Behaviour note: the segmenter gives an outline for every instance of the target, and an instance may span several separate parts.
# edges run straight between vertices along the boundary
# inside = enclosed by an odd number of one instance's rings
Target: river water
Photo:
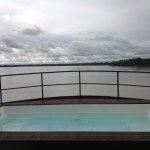
[[[43,67],[35,66],[31,67],[0,67],[0,75],[13,74],[23,73],[42,72],[60,71],[87,70],[99,70],[120,71],[146,71],[150,72],[150,68],[136,67],[129,67],[107,66],[41,66]],[[7,90],[2,90],[2,98],[3,102],[9,102],[13,101],[31,99],[38,98],[42,97],[41,87],[34,87],[30,88],[15,89]],[[41,85],[41,74],[36,74],[34,75],[12,76],[2,77],[2,89],[21,87]],[[81,83],[96,83],[117,84],[117,74],[113,72],[81,72]],[[107,96],[117,96],[117,85],[108,85],[86,84],[81,84],[81,94],[84,95]],[[79,84],[74,85],[45,86],[43,87],[44,93],[44,97],[70,96],[79,96]],[[59,84],[74,83],[79,83],[79,72],[73,73],[63,73],[43,74],[43,85]],[[119,84],[130,84],[135,85],[150,86],[150,73],[119,73]],[[150,87],[146,87],[124,86],[119,86],[119,93],[120,97],[126,97],[144,99],[150,99]]]

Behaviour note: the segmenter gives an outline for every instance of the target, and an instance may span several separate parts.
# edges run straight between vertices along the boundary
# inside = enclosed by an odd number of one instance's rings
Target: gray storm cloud
[[[23,47],[18,41],[13,38],[9,37],[5,37],[2,39],[3,43],[5,43],[7,47],[19,49],[23,49]]]
[[[9,53],[12,52],[11,48],[1,45],[0,46],[0,52],[1,54],[5,53]]]
[[[21,42],[14,40],[14,38],[10,38],[6,37],[1,40],[1,44],[0,49],[1,55],[3,55],[3,58],[7,56],[7,61],[12,62],[10,61],[17,62],[23,62],[21,63],[29,62],[36,63],[41,62],[60,63],[71,62],[69,63],[88,62],[98,62],[115,60],[124,59],[143,56],[141,57],[150,57],[150,42],[147,42],[137,43],[129,41],[126,39],[119,36],[114,35],[110,34],[98,33],[93,32],[92,34],[85,34],[86,39],[82,38],[78,38],[78,40],[73,40],[69,42],[65,43],[58,42],[60,41],[55,42],[50,39],[39,40],[37,36],[37,40],[33,41]]]
[[[40,34],[44,34],[44,31],[39,27],[35,26],[34,28],[26,28],[21,31],[22,34],[32,36],[36,36]]]
[[[146,58],[150,57],[150,1],[148,0],[73,0],[75,1],[67,0],[54,0],[56,1],[49,0],[45,1],[37,0],[24,0],[20,1],[16,0],[6,0],[0,2],[0,63],[11,62],[32,62],[30,63],[43,62],[57,63],[66,62],[84,62],[107,61],[132,58],[135,57],[141,57]]]
[[[88,39],[80,41],[73,42],[68,45],[68,50],[72,56],[99,56],[104,57],[109,56],[110,60],[111,59],[115,56],[122,59],[130,56],[130,57],[134,57],[134,54],[135,56],[137,50],[140,51],[144,51],[145,49],[138,45],[134,43],[128,41],[128,40],[118,37],[110,35],[103,35],[95,33],[95,35],[93,35]]]

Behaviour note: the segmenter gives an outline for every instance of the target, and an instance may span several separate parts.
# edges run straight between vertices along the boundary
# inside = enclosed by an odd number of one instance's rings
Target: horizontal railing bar
[[[118,85],[116,84],[103,83],[80,83],[82,84],[86,84],[99,85]]]
[[[150,73],[150,72],[140,71],[123,71],[111,70],[112,71],[106,70],[80,70],[77,72],[81,71],[79,72],[92,72],[90,73],[95,72],[106,72],[115,73],[117,72],[122,73],[120,72],[125,73]]]
[[[118,84],[121,86],[131,86],[144,87],[150,87],[150,86],[141,85],[137,85],[127,84]],[[95,85],[93,84],[98,85],[118,85],[116,84],[103,83],[80,83],[83,84],[91,84]]]
[[[1,77],[13,76],[26,75],[39,74],[41,74],[41,72],[36,72],[34,73],[27,73],[15,74],[11,74],[1,75]]]
[[[127,84],[118,84],[121,86],[129,86],[142,87],[150,87],[150,86],[141,85],[137,85]]]
[[[70,72],[114,72],[114,73],[119,71],[115,71],[103,70],[73,70],[71,71],[60,71],[48,72],[44,72],[45,74],[48,73],[64,73],[67,72],[65,73]],[[149,71],[149,73],[150,73],[150,72]]]
[[[150,87],[150,86],[141,85],[137,85],[127,84],[118,84],[121,86],[131,86],[144,87]],[[103,83],[80,83],[83,84],[91,84],[104,85],[118,85],[116,84]]]
[[[11,90],[16,89],[29,88],[37,87],[41,87],[41,85],[35,85],[37,86],[32,86],[20,87],[10,88],[0,89],[3,90]]]
[[[13,74],[0,75],[2,77],[11,76],[26,75],[39,74],[44,73],[42,74],[56,73],[61,73],[76,72],[92,72],[90,73],[95,72],[104,72],[117,73],[115,72],[124,73],[150,73],[150,72],[140,71],[119,71],[111,70],[113,71],[105,70],[75,70],[71,71],[59,71],[45,72],[39,72],[27,73]]]
[[[56,73],[62,73],[75,72],[80,72],[78,71],[55,71],[51,72],[39,72],[27,73],[13,74],[0,75],[1,77],[12,76],[26,75],[39,74],[43,73],[43,74]]]
[[[29,88],[37,87],[41,87],[41,85],[37,85],[35,86],[30,86],[22,87],[10,88],[6,88],[1,90],[11,90],[16,89]],[[53,86],[66,85],[75,85],[80,83],[65,83],[66,84],[52,84],[42,85],[45,86]],[[81,83],[82,84],[91,84],[104,85],[116,85],[118,84],[114,84],[100,83]]]
[[[41,87],[41,85],[35,85],[37,86],[32,86],[20,87],[10,88],[0,89],[3,90],[10,90],[17,89],[28,88]],[[67,83],[65,84],[52,84],[42,85],[45,86],[53,86],[66,85],[75,85],[80,83]],[[102,83],[82,83],[80,84],[85,84],[88,85],[86,84],[91,85],[118,85],[116,84]],[[138,85],[124,84],[118,84],[121,86],[129,86],[142,87],[150,87],[150,86]]]
[[[66,85],[75,85],[80,83],[67,83],[65,84],[47,84],[42,86],[53,86]]]
[[[150,72],[144,71],[117,71],[115,72],[124,73],[148,73],[149,75]]]

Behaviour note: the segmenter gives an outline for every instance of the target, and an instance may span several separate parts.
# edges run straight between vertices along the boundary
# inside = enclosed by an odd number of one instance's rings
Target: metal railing
[[[78,96],[87,96],[82,94],[82,85],[112,85],[117,87],[117,91],[116,96],[118,98],[120,98],[120,86],[131,86],[142,87],[146,87],[150,88],[150,86],[144,85],[125,84],[121,84],[120,81],[120,73],[139,73],[150,74],[150,72],[134,71],[117,71],[95,70],[77,70],[73,71],[62,71],[44,72],[26,73],[16,74],[0,75],[0,96],[1,102],[0,100],[1,105],[6,102],[3,102],[3,91],[9,90],[20,89],[28,88],[41,87],[41,97],[39,97],[39,99],[43,99],[48,97],[44,97],[44,87],[48,86],[52,86],[69,85],[78,85],[79,89],[79,93]],[[2,87],[2,78],[13,76],[33,75],[38,75],[36,74],[40,75],[41,84],[40,85],[28,86],[19,87],[5,88]],[[54,73],[78,73],[78,83],[72,83],[54,84],[44,84],[43,79],[43,75],[46,74],[52,74]],[[103,73],[116,73],[116,83],[94,83],[82,82],[81,74],[84,73],[90,73],[88,72],[92,73],[96,72]],[[28,100],[30,99],[25,99]]]

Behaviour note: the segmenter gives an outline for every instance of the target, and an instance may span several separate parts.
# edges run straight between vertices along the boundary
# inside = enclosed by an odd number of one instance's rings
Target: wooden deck
[[[9,141],[44,141],[42,140],[51,141],[150,141],[150,132],[0,132],[0,141],[4,141],[2,140]],[[10,105],[50,105],[59,104],[57,105],[64,104],[150,104],[150,101],[148,100],[127,99],[119,98],[121,99],[113,98],[103,98],[97,97],[93,98],[87,97],[79,97],[73,98],[69,97],[71,98],[59,98],[51,99],[39,100],[32,100],[16,102],[6,103],[4,104],[5,106]]]
[[[30,100],[14,102],[5,103],[2,105],[45,105],[62,104],[150,104],[150,100],[142,100],[134,99],[118,98],[120,99],[116,98],[112,98],[98,97],[67,97],[63,98],[53,98],[41,100],[42,99]]]

